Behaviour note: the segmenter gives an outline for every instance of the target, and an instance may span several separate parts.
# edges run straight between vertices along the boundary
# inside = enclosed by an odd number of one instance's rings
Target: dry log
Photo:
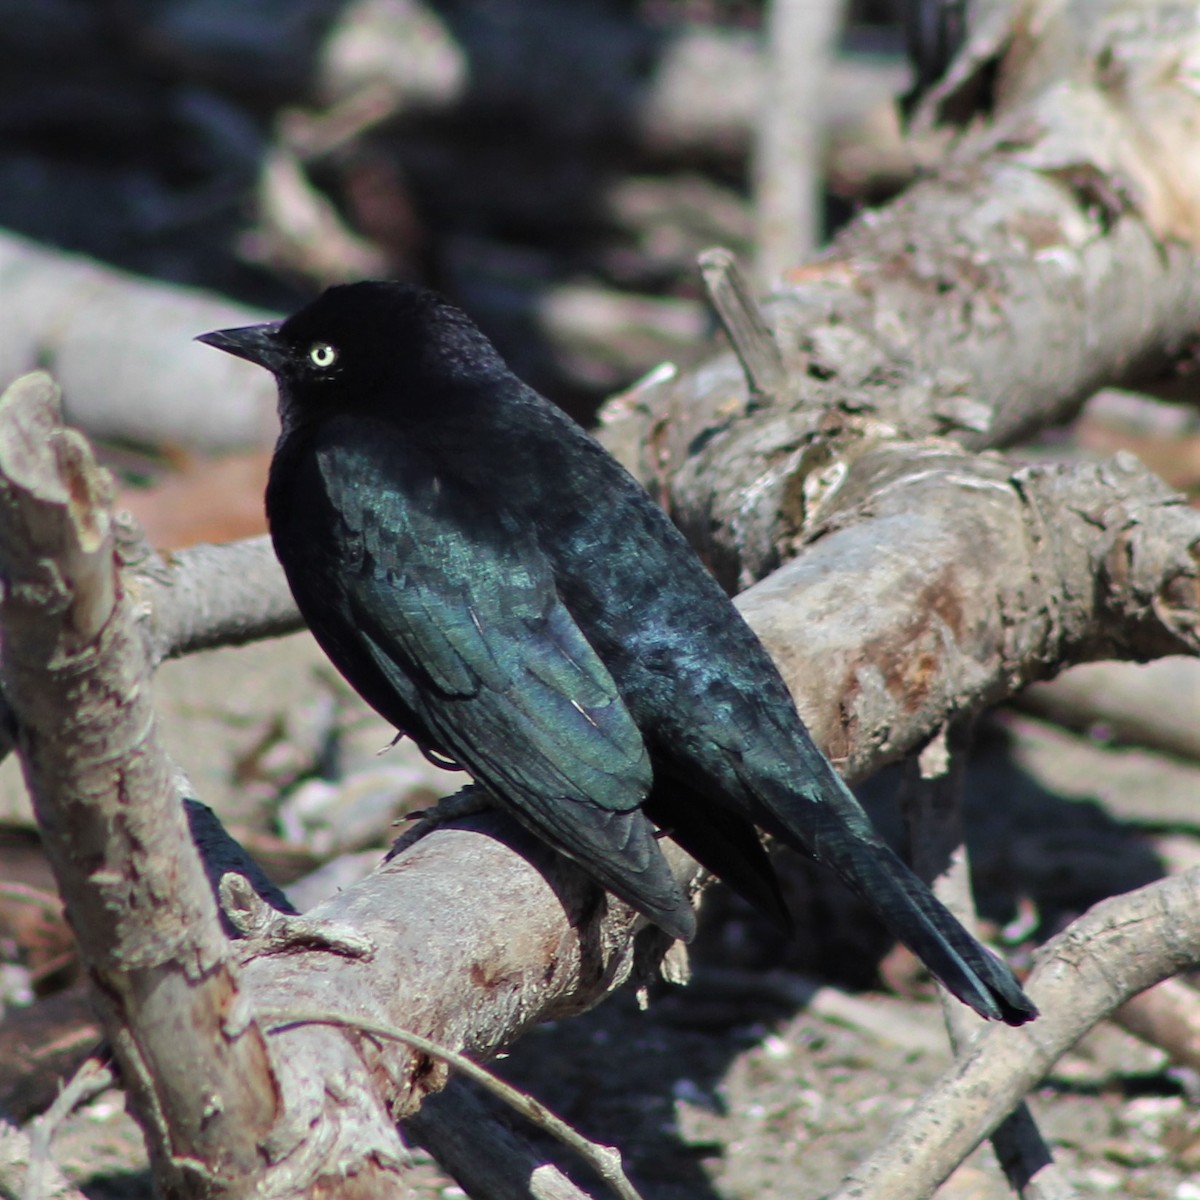
[[[1196,253],[1200,182],[1192,135],[1200,104],[1183,64],[1200,37],[1195,12],[1165,3],[1141,5],[1135,21],[1120,0],[1082,0],[1060,21],[1045,17],[1063,39],[1057,75],[1045,79],[1046,59],[1021,55],[1022,38],[1013,31],[996,68],[1008,85],[994,121],[964,136],[931,177],[884,209],[867,212],[843,231],[819,261],[793,271],[768,311],[790,371],[790,388],[771,405],[748,407],[747,390],[733,357],[718,359],[704,369],[633,391],[609,405],[606,440],[671,512],[730,588],[743,587],[770,571],[808,538],[815,498],[865,438],[947,434],[972,449],[1003,446],[1067,416],[1100,385],[1139,378],[1189,354],[1200,317],[1200,267]]]
[[[1100,663],[1085,665],[1064,673],[1051,682],[1036,685],[1021,694],[1019,702],[1023,708],[1063,726],[1086,732],[1101,730],[1105,736],[1122,743],[1144,746],[1200,761],[1200,662],[1193,658],[1172,657],[1141,665],[1125,663]]]
[[[1145,658],[1200,650],[1199,517],[1128,455],[1106,462],[1018,467],[994,455],[973,456],[943,444],[881,445],[857,459],[827,511],[821,534],[800,556],[737,598],[739,606],[795,688],[796,703],[815,737],[853,779],[907,752],[949,721],[1003,699],[1023,684],[1074,662],[1105,657]]]

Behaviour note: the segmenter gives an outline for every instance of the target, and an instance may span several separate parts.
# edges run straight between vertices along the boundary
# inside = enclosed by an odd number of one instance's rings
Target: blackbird
[[[673,524],[630,474],[575,422],[514,375],[466,314],[430,291],[402,283],[375,281],[333,287],[286,321],[207,333],[198,340],[266,367],[277,378],[281,426],[265,497],[271,536],[301,614],[328,657],[368,704],[427,753],[463,767],[506,811],[676,938],[691,939],[696,916],[658,846],[660,830],[777,923],[791,927],[776,877],[754,826],[833,868],[950,991],[986,1017],[1022,1024],[1037,1012],[1005,965],[968,934],[877,834],[851,792],[814,745],[770,656]]]

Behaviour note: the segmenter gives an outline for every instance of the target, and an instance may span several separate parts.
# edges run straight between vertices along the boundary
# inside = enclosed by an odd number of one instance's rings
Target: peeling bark
[[[149,683],[150,665],[117,569],[111,515],[112,481],[97,465],[82,435],[61,426],[57,390],[45,374],[18,380],[0,399],[0,625],[0,679],[18,726],[17,745],[44,841],[99,1007],[101,1020],[142,1125],[158,1183],[169,1196],[241,1196],[281,1158],[293,1157],[273,1175],[286,1175],[300,1159],[314,1179],[323,1173],[394,1174],[403,1156],[392,1123],[364,1082],[360,1083],[346,1142],[308,1141],[331,1072],[342,1073],[341,1098],[355,1093],[347,1040],[324,1030],[310,1041],[327,1040],[317,1070],[303,1052],[282,1060],[272,1052],[243,991],[210,887],[176,796],[173,769],[157,741]],[[394,1195],[394,1181],[383,1188],[358,1194]],[[266,1186],[259,1194],[292,1194]]]
[[[1193,355],[1200,316],[1200,266],[1196,254],[1200,185],[1192,134],[1200,109],[1187,64],[1200,49],[1200,15],[1180,6],[1085,1],[1060,21],[1042,12],[1056,34],[1055,74],[1046,78],[1046,59],[1027,60],[1014,30],[996,40],[994,68],[1006,81],[992,121],[965,135],[932,177],[851,223],[814,263],[791,270],[767,311],[790,371],[789,386],[768,405],[748,405],[745,382],[730,355],[691,373],[635,389],[610,403],[604,416],[606,442],[665,504],[731,591],[771,572],[807,534],[803,501],[873,438],[948,435],[973,450],[1005,446],[1069,415],[1101,384],[1136,380]]]
[[[920,744],[955,716],[973,713],[1074,662],[1100,658],[1145,658],[1200,651],[1200,516],[1128,455],[1106,463],[1023,466],[993,455],[972,456],[947,443],[889,444],[863,454],[828,501],[806,552],[737,598],[737,604],[778,663],[814,736],[850,778],[860,778]]]

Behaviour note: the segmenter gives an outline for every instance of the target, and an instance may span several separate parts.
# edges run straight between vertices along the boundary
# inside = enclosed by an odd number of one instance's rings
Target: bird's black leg
[[[440,825],[495,808],[495,804],[486,790],[477,784],[471,783],[450,796],[441,798],[431,808],[409,812],[404,819],[412,822],[409,828],[396,840],[387,856],[388,861],[417,842]]]

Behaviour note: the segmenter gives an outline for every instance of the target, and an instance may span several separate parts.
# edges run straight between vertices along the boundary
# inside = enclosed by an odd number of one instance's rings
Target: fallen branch
[[[819,537],[798,557],[738,598],[738,606],[776,659],[815,738],[854,780],[920,745],[947,722],[1005,699],[1024,684],[1073,663],[1102,657],[1146,659],[1167,653],[1200,653],[1200,516],[1127,455],[1108,462],[1015,467],[994,456],[972,456],[943,444],[881,445],[859,457],[827,504]]]
[[[767,287],[805,259],[822,243],[824,194],[822,165],[828,73],[848,7],[842,0],[771,0],[766,9],[765,93],[756,124],[754,160],[756,280]]]
[[[1173,1063],[1194,1070],[1200,1069],[1200,995],[1195,988],[1181,980],[1168,979],[1153,988],[1133,997],[1115,1011],[1112,1016],[1113,1021],[1141,1040],[1166,1052]]]
[[[17,1200],[21,1197],[23,1184],[28,1178],[32,1152],[30,1137],[23,1130],[0,1118],[0,1194],[7,1200]],[[88,1200],[84,1193],[72,1186],[52,1164],[48,1164],[43,1179],[42,1200]]]
[[[853,1172],[833,1200],[919,1200],[932,1194],[974,1147],[1000,1123],[1018,1100],[1044,1077],[1055,1061],[1097,1022],[1140,991],[1200,961],[1200,872],[1200,868],[1097,905],[1044,947],[1025,988],[1043,1015],[1022,1029],[986,1029],[967,1057],[956,1063],[904,1119],[879,1150]]]
[[[1141,5],[1135,22],[1121,0],[1089,3],[1086,20],[1059,21],[1007,5],[1011,27],[990,65],[1007,83],[995,120],[964,136],[931,177],[848,225],[815,263],[792,270],[767,310],[789,369],[788,386],[774,403],[750,408],[736,364],[725,356],[696,371],[641,387],[608,404],[605,440],[666,506],[732,591],[761,578],[813,536],[815,502],[831,476],[878,437],[948,435],[973,449],[1004,446],[1069,416],[1098,386],[1140,378],[1188,359],[1200,319],[1200,266],[1197,255],[1200,178],[1192,151],[1200,100],[1183,65],[1200,40],[1200,17],[1165,2]],[[1054,54],[1024,55],[1024,30],[1044,21],[1063,41]]]
[[[198,449],[224,449],[268,445],[276,432],[274,388],[270,380],[231,359],[223,360],[191,342],[196,333],[209,328],[250,323],[267,318],[260,313],[201,291],[147,281],[80,256],[53,251],[7,233],[0,235],[0,290],[5,296],[6,320],[0,324],[0,374],[5,384],[20,373],[42,367],[52,371],[68,399],[70,420],[95,436],[133,439],[141,444],[182,445]]]
[[[1129,663],[1107,662],[1091,664],[1066,672],[1050,682],[1031,687],[1020,698],[1020,707],[1062,726],[1084,732],[1101,729],[1105,737],[1119,743],[1143,746],[1200,761],[1200,660],[1176,656],[1138,666]]]

